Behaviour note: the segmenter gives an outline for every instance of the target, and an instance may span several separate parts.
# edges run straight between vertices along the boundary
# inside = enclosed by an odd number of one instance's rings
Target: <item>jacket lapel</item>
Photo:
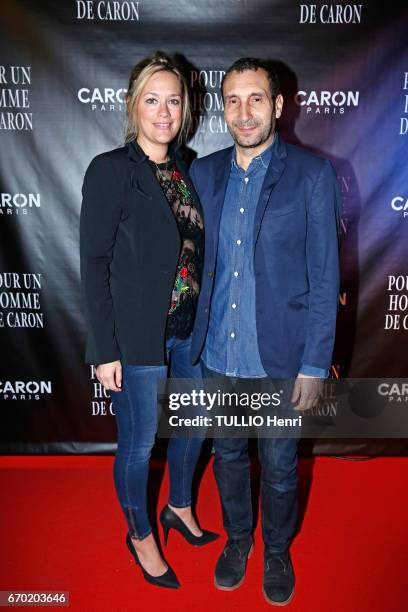
[[[213,195],[211,208],[212,214],[212,218],[206,222],[206,232],[212,231],[213,237],[212,242],[217,252],[218,244],[220,220],[231,169],[231,158],[233,147],[226,149],[223,156],[218,163],[217,169],[215,174]]]
[[[277,142],[264,179],[255,215],[254,226],[254,248],[257,241],[263,217],[273,189],[280,179],[285,168],[286,164],[287,151],[285,143],[280,138],[277,132],[276,134]]]
[[[178,230],[176,220],[170,206],[158,181],[155,176],[153,171],[148,162],[147,156],[135,141],[128,145],[128,155],[130,160],[134,162],[131,174],[131,189],[141,195],[151,200],[151,206],[156,209],[158,215],[162,215],[167,219],[178,236]]]

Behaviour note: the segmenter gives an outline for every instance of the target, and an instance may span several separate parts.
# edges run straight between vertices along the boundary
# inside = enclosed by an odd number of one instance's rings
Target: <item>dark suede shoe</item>
[[[215,570],[215,586],[219,589],[229,591],[237,588],[244,582],[247,560],[251,556],[253,549],[253,545],[252,536],[247,538],[236,540],[229,539],[217,562]]]
[[[263,591],[266,601],[272,605],[283,606],[289,603],[293,597],[294,593],[294,574],[289,552],[287,550],[285,553],[279,554],[265,552],[264,565]]]

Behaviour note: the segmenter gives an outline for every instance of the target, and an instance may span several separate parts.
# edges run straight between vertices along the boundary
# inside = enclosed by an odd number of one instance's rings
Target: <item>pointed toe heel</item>
[[[167,564],[168,567],[165,573],[156,577],[151,575],[145,570],[140,562],[139,558],[135,549],[132,542],[129,532],[126,537],[126,544],[136,563],[140,568],[145,580],[152,585],[167,588],[171,588],[176,589],[180,587],[180,584],[174,572],[171,567]]]
[[[167,504],[162,510],[160,516],[160,522],[163,528],[164,542],[167,545],[169,531],[173,528],[181,534],[190,545],[197,546],[202,546],[210,543],[219,538],[219,534],[204,529],[201,536],[195,536],[188,528],[182,520],[171,509]]]

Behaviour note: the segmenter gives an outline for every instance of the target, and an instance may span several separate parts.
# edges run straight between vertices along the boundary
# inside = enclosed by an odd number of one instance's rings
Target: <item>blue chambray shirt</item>
[[[202,359],[208,368],[231,377],[250,378],[268,377],[260,360],[256,326],[255,279],[253,261],[253,238],[255,214],[264,178],[276,144],[276,137],[273,142],[263,153],[253,158],[246,172],[236,164],[235,148],[232,153],[230,173],[221,217],[214,287],[208,330],[202,355]],[[302,364],[301,373],[322,377],[328,376],[326,370]]]

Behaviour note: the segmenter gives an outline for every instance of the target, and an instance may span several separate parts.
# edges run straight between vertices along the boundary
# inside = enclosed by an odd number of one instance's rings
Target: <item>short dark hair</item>
[[[234,62],[226,71],[221,82],[221,91],[223,95],[223,88],[225,80],[231,72],[242,72],[248,70],[255,70],[261,69],[266,72],[269,82],[272,99],[275,99],[280,93],[280,89],[278,76],[273,67],[272,63],[267,60],[258,59],[258,58],[247,57],[245,58],[241,58]]]

